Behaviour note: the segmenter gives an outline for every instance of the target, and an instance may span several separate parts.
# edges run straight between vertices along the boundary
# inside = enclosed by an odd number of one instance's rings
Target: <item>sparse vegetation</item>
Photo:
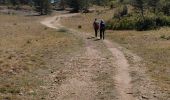
[[[132,17],[126,16],[120,19],[114,18],[110,20],[106,23],[108,23],[108,29],[119,30],[141,30],[139,31],[146,30],[155,29],[159,28],[163,26],[170,26],[170,17],[164,16],[157,16],[153,15],[155,16],[150,16],[146,17],[145,15],[145,19],[134,17]]]
[[[168,98],[168,93],[170,88],[169,81],[169,67],[170,63],[168,62],[170,58],[169,59],[170,51],[169,53],[170,43],[169,39],[170,35],[170,29],[167,27],[162,28],[154,30],[144,31],[137,31],[133,30],[133,25],[135,26],[133,21],[135,21],[136,17],[128,17],[129,15],[122,17],[121,20],[117,19],[111,20],[109,21],[113,21],[116,29],[116,25],[118,26],[118,23],[121,27],[120,23],[121,21],[124,26],[122,26],[127,28],[125,29],[130,29],[125,31],[121,31],[121,29],[117,29],[118,31],[112,31],[108,30],[106,33],[108,39],[120,44],[127,49],[132,51],[142,57],[144,65],[142,68],[147,69],[146,73],[150,75],[157,85],[156,85],[159,90],[155,90],[155,94],[159,91],[163,91],[167,95],[158,99],[158,100],[163,98],[163,100]],[[62,21],[63,25],[64,25],[71,28],[85,32],[94,33],[91,27],[92,27],[90,22],[92,22],[97,15],[99,16],[96,18],[102,18],[105,20],[111,19],[113,12],[110,10],[105,13],[102,13],[99,15],[97,13],[93,13],[78,15],[77,17],[65,18]],[[78,29],[77,26],[80,22],[81,24],[83,28],[82,29]],[[162,20],[168,19],[170,17],[164,16]],[[72,22],[79,22],[79,23],[70,24],[70,23],[74,23]],[[120,21],[118,22],[115,21]],[[112,27],[114,26],[109,26]],[[148,26],[151,27],[153,26]]]
[[[36,11],[40,13],[40,15],[44,15],[45,13],[45,15],[50,13],[51,11],[50,5],[51,7],[50,2],[49,0],[33,0],[35,8]]]
[[[161,39],[170,40],[170,36],[161,35],[160,37]]]
[[[1,36],[0,43],[0,99],[5,100],[24,100],[22,99],[29,100],[39,100],[43,97],[45,99],[48,94],[45,89],[41,87],[47,83],[41,78],[47,76],[48,76],[49,71],[55,67],[48,63],[53,59],[53,55],[59,59],[55,66],[56,69],[62,68],[63,64],[62,65],[61,59],[65,59],[71,56],[71,53],[79,50],[79,45],[81,48],[81,41],[70,34],[67,34],[67,31],[64,29],[58,32],[52,29],[43,26],[38,22],[44,17],[27,17],[15,15],[10,15],[12,16],[0,14],[0,33],[1,31],[0,38]],[[16,23],[15,25],[12,23]]]
[[[169,0],[62,0],[58,2],[60,10],[64,10],[65,15],[66,11],[77,12],[87,12],[77,14],[77,16],[71,16],[63,15],[68,17],[61,17],[64,12],[61,13],[57,12],[58,17],[49,18],[45,23],[48,27],[46,27],[40,24],[40,20],[44,19],[48,16],[26,16],[21,13],[31,11],[33,11],[33,7],[40,15],[45,15],[51,13],[51,5],[56,5],[47,0],[0,0],[0,10],[7,12],[6,14],[0,12],[0,75],[0,100],[47,100],[65,97],[65,94],[71,93],[71,96],[83,96],[80,94],[94,96],[95,99],[110,99],[117,98],[117,92],[115,88],[115,81],[113,78],[116,74],[116,69],[123,60],[127,65],[129,71],[124,71],[130,74],[132,89],[137,90],[137,93],[132,90],[132,93],[124,93],[128,95],[134,94],[136,98],[141,98],[157,100],[165,100],[169,99],[170,85],[170,70],[169,66],[170,54],[170,4]],[[94,32],[93,27],[93,22],[96,17],[100,21],[102,18],[106,23],[107,27],[106,34],[106,40],[102,41],[92,36]],[[49,28],[51,25],[54,29],[56,24],[57,30]],[[141,58],[139,62],[134,56]],[[112,48],[116,49],[114,53],[113,52]],[[88,89],[93,91],[86,92]],[[19,13],[14,13],[18,11],[22,11]],[[115,57],[120,55],[124,57]],[[87,13],[92,9],[91,13]],[[10,9],[14,12],[9,12]],[[61,29],[59,21],[61,22]],[[133,54],[128,55],[129,52]],[[28,9],[23,7],[29,7]],[[118,73],[119,76],[122,73]],[[141,84],[137,84],[138,81]],[[150,95],[148,97],[144,95]]]
[[[170,18],[167,13],[168,11],[169,13],[170,9],[168,8],[163,4],[161,4],[161,0],[147,1],[145,0],[131,0],[131,1],[121,4],[119,2],[116,4],[120,5],[115,11],[114,17],[108,21],[108,29],[119,30],[141,30],[139,31],[145,30],[149,30],[159,28],[163,26],[170,26]],[[165,1],[163,2],[168,4],[168,1]],[[131,7],[134,10],[129,11]],[[165,10],[166,8],[165,12],[163,9],[164,9],[164,7],[166,7]],[[158,7],[158,6],[162,6],[163,7]],[[130,6],[127,6],[128,5]]]
[[[160,30],[152,31],[139,32],[133,31],[116,31],[113,33],[109,33],[108,36],[110,39],[119,43],[123,46],[135,52],[143,58],[146,66],[144,66],[148,69],[148,73],[159,83],[159,86],[161,86],[163,90],[170,89],[169,84],[168,86],[170,78],[169,77],[169,67],[170,63],[166,61],[170,60],[169,55],[170,55],[169,48],[170,48],[169,33],[170,32],[169,28],[161,28]]]

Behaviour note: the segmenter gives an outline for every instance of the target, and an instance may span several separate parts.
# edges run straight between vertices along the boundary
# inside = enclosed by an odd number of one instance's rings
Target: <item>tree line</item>
[[[97,4],[95,5],[106,6],[108,5],[113,6],[115,4],[117,5],[118,3],[122,5],[131,5],[137,9],[142,16],[144,16],[144,13],[146,9],[150,9],[151,10],[155,13],[158,13],[159,11],[163,11],[164,14],[169,15],[170,15],[170,0],[53,0],[58,3],[60,3],[59,4],[61,8],[65,9],[65,7],[69,7],[73,8],[74,11],[77,12],[83,9],[88,9],[90,5]],[[51,0],[0,0],[0,3],[3,4],[12,4],[14,6],[22,4],[27,5],[34,5],[37,10],[38,11],[42,12],[44,10],[45,13],[49,11],[50,9],[51,4]]]
[[[144,12],[148,11],[147,10],[154,13],[155,14],[159,14],[157,13],[162,12],[166,15],[170,16],[170,0],[132,0],[131,3],[132,1],[131,5],[138,9],[140,12],[142,16],[144,16]]]
[[[101,5],[106,5],[112,0],[54,0],[53,4],[54,3],[60,4],[59,5],[62,9],[66,9],[64,8],[68,7],[72,8],[72,11],[75,12],[80,12],[78,11],[85,9],[83,10],[88,10],[89,6],[94,4]],[[36,11],[40,12],[41,15],[46,14],[47,14],[51,11],[51,7],[52,3],[51,0],[0,0],[0,4],[9,4],[7,5],[11,4],[13,6],[26,5],[30,5],[34,7]]]
[[[88,10],[88,9],[90,6],[95,4],[96,5],[104,6],[109,4],[112,0],[60,0],[60,4],[59,4],[62,9],[66,9],[64,8],[67,7],[73,8],[73,12],[78,12],[82,10]]]
[[[54,0],[54,2],[51,2],[51,0],[0,0],[0,3],[3,4],[10,4],[14,6],[23,5],[29,5],[33,7],[34,7],[35,10],[41,14],[41,15],[50,13],[51,11],[51,6],[56,4],[59,5],[60,8],[63,9],[68,8],[66,7],[72,8],[72,12],[78,12],[83,10],[84,11],[88,11],[89,7],[93,5],[105,6],[109,6],[111,8],[109,9],[113,11],[113,18],[108,21],[107,24],[107,28],[112,29],[120,30],[125,29],[125,30],[130,29],[145,30],[158,28],[164,26],[170,26],[170,0]]]
[[[32,0],[0,0],[0,3],[3,4],[12,4],[14,6],[21,4],[28,4],[32,2]]]

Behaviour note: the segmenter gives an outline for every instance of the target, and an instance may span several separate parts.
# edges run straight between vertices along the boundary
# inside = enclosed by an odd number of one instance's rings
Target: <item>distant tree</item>
[[[5,4],[12,4],[14,6],[21,4],[22,4],[26,5],[31,3],[33,1],[31,0],[0,0],[0,3]]]
[[[42,15],[50,13],[51,9],[50,5],[50,1],[48,0],[33,0],[35,8],[35,10],[41,14]]]
[[[125,1],[123,0],[117,0],[121,3],[123,3]]]
[[[22,4],[30,4],[31,2],[31,0],[20,0],[18,1]]]
[[[144,14],[145,8],[147,3],[146,0],[131,0],[132,7],[133,5],[140,13],[143,18],[144,18]]]
[[[10,0],[10,3],[14,6],[19,5],[20,1],[19,3],[19,0]]]
[[[166,15],[170,16],[170,0],[161,0],[161,11]]]
[[[90,0],[66,0],[67,4],[72,8],[73,8],[73,12],[78,12],[83,9],[88,9],[90,2]]]
[[[6,0],[0,0],[0,4],[5,4],[6,2]]]
[[[92,2],[98,5],[104,6],[110,4],[108,3],[112,3],[110,2],[114,0],[95,0]]]
[[[66,5],[66,0],[60,0],[59,7],[60,5],[61,9],[65,9]]]
[[[162,10],[165,15],[170,16],[170,2],[168,3],[166,3],[162,8]]]
[[[156,13],[156,10],[160,7],[158,7],[160,4],[160,0],[148,0],[148,6],[152,8],[153,12]]]

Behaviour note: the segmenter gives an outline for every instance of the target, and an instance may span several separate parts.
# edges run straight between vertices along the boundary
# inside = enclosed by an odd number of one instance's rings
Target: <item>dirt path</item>
[[[69,17],[77,15],[78,14],[64,14],[60,15],[52,17],[47,18],[42,21],[41,20],[41,24],[42,24],[48,27],[56,29],[59,29],[63,27],[59,22],[60,21],[62,17]],[[54,26],[54,22],[58,24],[56,24]]]
[[[132,95],[132,86],[130,82],[131,82],[131,76],[129,74],[129,65],[127,60],[124,55],[119,49],[115,48],[111,42],[107,40],[105,40],[104,43],[105,43],[107,47],[113,55],[114,57],[115,55],[116,60],[115,62],[117,66],[116,68],[117,72],[115,78],[116,82],[116,86],[118,91],[120,95],[120,100],[134,100],[134,97]]]
[[[89,34],[84,34],[76,31],[76,30],[71,29],[69,30],[76,34],[73,34],[83,39],[85,43],[85,47],[86,49],[84,54],[79,54],[74,57],[68,62],[66,64],[66,68],[68,68],[63,70],[66,72],[72,73],[67,76],[67,78],[60,86],[56,85],[52,85],[50,89],[50,98],[53,100],[94,100],[98,99],[111,100],[115,99],[120,100],[137,100],[133,96],[132,90],[131,77],[129,74],[129,65],[123,53],[117,48],[110,41],[106,40],[101,43],[104,43],[106,47],[106,50],[111,52],[111,56],[109,60],[105,58],[106,54],[102,52],[101,48],[99,48],[99,43],[93,41],[89,39],[89,40],[86,38],[92,36]],[[63,27],[60,23],[60,19],[63,17],[68,17],[76,15],[74,14],[68,14],[64,15],[61,15],[48,18],[41,22],[44,25],[51,28],[59,29]],[[58,72],[55,72],[55,73],[49,77],[53,76],[57,77],[56,76]],[[111,89],[115,88],[115,90],[109,90],[109,87]],[[54,25],[54,22],[58,24]],[[98,78],[102,78],[103,79],[98,79]],[[105,90],[103,89],[105,86]],[[116,73],[113,72],[115,71]]]

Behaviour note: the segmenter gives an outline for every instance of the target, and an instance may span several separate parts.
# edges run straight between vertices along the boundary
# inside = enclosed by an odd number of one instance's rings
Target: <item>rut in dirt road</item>
[[[119,49],[115,48],[111,42],[107,40],[105,40],[104,43],[105,43],[107,47],[113,55],[113,57],[114,55],[116,60],[115,62],[117,66],[116,68],[117,72],[115,78],[117,91],[118,91],[120,96],[119,97],[120,100],[134,100],[134,97],[132,95],[132,86],[130,82],[131,82],[131,78],[129,74],[129,67],[128,69],[129,65],[128,62],[125,57],[124,55]]]
[[[110,41],[106,40],[104,42],[105,46],[106,44],[106,49],[110,51],[112,55],[113,59],[111,61],[113,65],[109,65],[110,63],[106,62],[109,61],[101,56],[102,52],[96,46],[99,44],[90,42],[94,42],[86,39],[86,37],[90,36],[90,33],[85,35],[75,30],[70,29],[70,31],[75,32],[81,34],[74,34],[82,38],[85,42],[86,46],[86,50],[85,54],[78,57],[73,58],[74,60],[78,58],[81,58],[75,61],[79,61],[83,60],[84,61],[80,63],[82,64],[77,65],[77,62],[74,66],[72,60],[67,66],[72,66],[72,75],[67,79],[65,83],[61,84],[61,86],[57,87],[53,86],[54,90],[50,92],[52,93],[53,100],[94,100],[100,97],[100,95],[104,94],[105,92],[101,92],[101,87],[106,87],[106,84],[110,86],[114,87],[113,84],[115,85],[115,90],[111,90],[113,91],[107,89],[106,94],[110,94],[102,97],[101,98],[109,100],[112,100],[117,98],[119,100],[137,100],[133,96],[132,89],[131,78],[129,74],[129,65],[123,53],[113,45]],[[45,20],[40,22],[48,27],[58,29],[62,27],[63,27],[59,22],[61,17],[68,17],[76,15],[77,14],[70,14],[66,15],[61,15],[45,19]],[[107,76],[106,79],[109,78],[108,80],[112,80],[107,83],[103,77],[103,81],[102,79],[103,84],[99,83],[96,81],[92,80],[93,78],[94,80],[97,75],[98,77],[98,73],[102,73],[99,71],[102,71],[105,70],[105,76]],[[105,69],[106,63],[108,63],[108,69]],[[56,23],[57,21],[57,26],[53,25],[54,21]],[[116,69],[116,74],[112,71]],[[53,94],[53,92],[57,92],[57,94]],[[104,62],[103,66],[101,63],[103,63]],[[116,91],[117,93],[114,92]]]

